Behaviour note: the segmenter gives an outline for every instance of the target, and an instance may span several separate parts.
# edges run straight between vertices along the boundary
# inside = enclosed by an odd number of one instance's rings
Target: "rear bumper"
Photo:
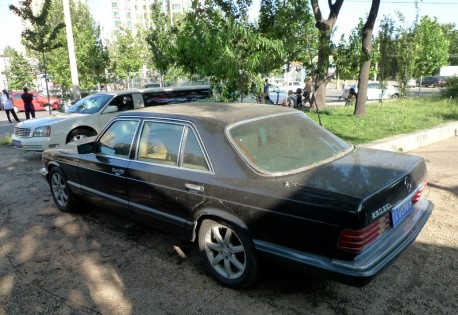
[[[431,201],[423,199],[415,204],[412,213],[409,215],[393,229],[386,233],[378,240],[363,252],[350,261],[334,259],[328,257],[310,254],[258,240],[253,241],[257,250],[286,262],[291,263],[303,269],[310,269],[322,272],[331,276],[336,279],[345,283],[357,286],[362,286],[367,284],[378,274],[389,265],[413,242],[420,232],[427,221],[434,207]]]

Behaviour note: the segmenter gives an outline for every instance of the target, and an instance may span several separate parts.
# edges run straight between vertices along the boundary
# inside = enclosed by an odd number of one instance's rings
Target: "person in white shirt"
[[[3,89],[3,93],[1,96],[1,100],[8,119],[10,123],[12,122],[10,118],[10,113],[12,113],[13,117],[16,121],[16,122],[20,122],[13,107],[12,100],[7,90],[5,89]]]

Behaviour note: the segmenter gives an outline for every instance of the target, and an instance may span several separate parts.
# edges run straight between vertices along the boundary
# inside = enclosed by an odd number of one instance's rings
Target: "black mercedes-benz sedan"
[[[175,233],[197,244],[206,270],[221,284],[235,288],[247,287],[255,281],[261,261],[269,256],[305,271],[320,272],[352,285],[366,285],[414,241],[432,212],[433,204],[421,196],[426,185],[427,173],[425,161],[417,156],[363,148],[356,148],[313,122],[302,111],[273,105],[196,103],[160,106],[119,113],[96,138],[71,148],[49,149],[43,153],[43,169],[57,207],[63,211],[78,211],[82,200],[123,213],[157,228]]]

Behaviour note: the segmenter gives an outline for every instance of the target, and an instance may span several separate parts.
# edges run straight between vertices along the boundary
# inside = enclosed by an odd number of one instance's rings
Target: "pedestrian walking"
[[[310,105],[310,109],[312,106],[312,101],[313,85],[313,81],[312,77],[308,77],[308,78],[304,80],[305,84],[303,96],[303,104],[305,107],[308,102]]]
[[[10,123],[12,122],[10,116],[10,112],[13,116],[13,118],[17,121],[15,122],[20,122],[20,121],[17,116],[12,103],[12,100],[7,90],[5,89],[3,89],[3,93],[1,96],[1,101],[3,105],[3,107],[6,113],[8,119]]]
[[[268,96],[270,100],[269,93],[269,91],[270,85],[268,81],[268,79],[265,79],[263,94],[264,92],[264,100],[267,105],[268,98]]]
[[[28,92],[28,88],[24,86],[23,91],[24,92],[21,97],[24,103],[24,108],[26,119],[26,120],[30,119],[30,116],[32,116],[32,118],[35,118],[35,111],[33,103],[33,95],[29,93]]]

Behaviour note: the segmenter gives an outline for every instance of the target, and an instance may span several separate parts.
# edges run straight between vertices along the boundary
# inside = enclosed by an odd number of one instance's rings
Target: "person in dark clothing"
[[[24,92],[21,97],[24,103],[24,108],[26,119],[26,120],[30,119],[30,115],[33,117],[31,118],[35,118],[35,111],[33,103],[33,95],[29,93],[28,94],[28,89],[29,88],[25,87],[23,89]]]
[[[297,104],[297,108],[301,108],[303,106],[302,101],[303,103],[302,98],[302,90],[301,88],[297,88],[296,92],[295,95],[296,93]]]
[[[263,89],[264,95],[264,100],[266,104],[269,99],[270,101],[269,93],[270,83],[269,85],[268,79],[265,79],[265,81]]]

